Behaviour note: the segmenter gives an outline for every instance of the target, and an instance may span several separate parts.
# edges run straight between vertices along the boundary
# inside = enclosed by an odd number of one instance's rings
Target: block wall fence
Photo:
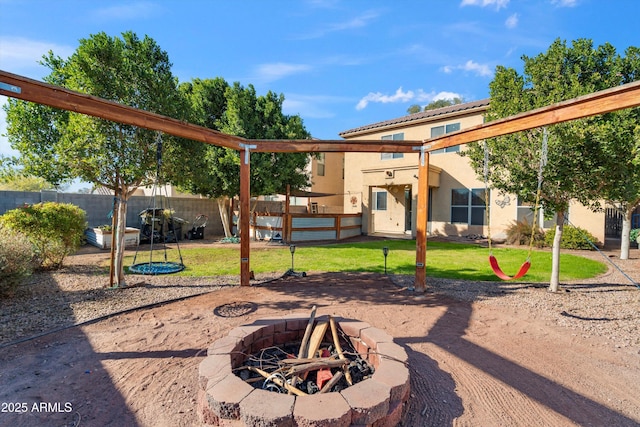
[[[0,191],[0,216],[7,211],[24,205],[50,201],[76,205],[85,211],[89,228],[111,223],[108,214],[112,211],[114,197],[110,195],[84,194],[78,193],[63,193],[51,191],[33,192],[9,191]],[[172,197],[163,199],[163,207],[170,207],[174,212],[174,217],[182,218],[190,223],[182,228],[186,232],[197,215],[204,214],[209,218],[205,231],[205,236],[220,236],[224,235],[216,200],[209,199]],[[126,226],[139,228],[140,224],[139,214],[142,210],[153,207],[153,200],[148,196],[133,196],[128,200]],[[160,201],[156,201],[157,207],[160,207]]]

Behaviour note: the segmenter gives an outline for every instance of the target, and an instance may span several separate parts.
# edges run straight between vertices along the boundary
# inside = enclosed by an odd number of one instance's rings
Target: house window
[[[522,222],[526,221],[530,225],[534,224],[533,223],[534,203],[524,202],[518,199],[517,206],[517,216],[516,221]],[[557,220],[557,215],[554,215],[549,218],[545,218],[544,208],[539,207],[538,212],[538,217],[536,222],[537,226],[542,228],[547,229],[555,227]],[[565,211],[565,218],[568,219],[569,213]]]
[[[381,138],[382,140],[387,141],[392,140],[390,141],[399,140],[404,140],[404,133],[397,133],[395,134],[382,136]],[[388,160],[392,159],[403,158],[403,153],[381,153],[381,160]]]
[[[374,191],[372,195],[373,203],[373,210],[384,211],[388,210],[387,209],[387,192],[385,191]]]
[[[445,125],[434,127],[431,128],[431,133],[430,137],[433,138],[446,134],[458,131],[460,130],[460,122],[456,123],[453,123]],[[431,154],[436,154],[454,152],[459,152],[461,146],[457,145],[458,146],[449,147],[437,150],[432,151]]]
[[[459,223],[473,225],[485,225],[485,219],[486,204],[485,201],[485,189],[465,189],[452,189],[451,196],[451,223]]]
[[[320,176],[325,176],[325,154],[323,153],[319,153],[316,163],[317,165],[317,175]]]

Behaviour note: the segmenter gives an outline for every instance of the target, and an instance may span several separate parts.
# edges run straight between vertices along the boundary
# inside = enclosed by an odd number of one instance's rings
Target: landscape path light
[[[387,257],[389,253],[389,247],[386,246],[382,248],[382,249],[384,257],[384,273],[386,276],[387,272]]]

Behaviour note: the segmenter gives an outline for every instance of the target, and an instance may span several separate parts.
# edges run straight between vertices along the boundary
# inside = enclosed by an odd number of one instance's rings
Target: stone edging
[[[401,421],[410,392],[409,371],[406,365],[408,357],[404,349],[393,342],[393,338],[385,332],[358,320],[335,318],[340,328],[350,339],[356,351],[376,369],[372,377],[338,392],[300,396],[275,393],[255,388],[245,382],[232,372],[232,368],[241,366],[249,355],[267,347],[285,344],[301,340],[308,321],[308,314],[292,314],[285,316],[259,319],[251,324],[240,326],[230,331],[228,335],[214,342],[208,349],[208,355],[199,365],[199,382],[198,409],[200,420],[206,424],[220,426],[276,426],[333,427],[362,426],[385,427],[395,426]],[[317,320],[327,320],[327,316],[319,316]]]

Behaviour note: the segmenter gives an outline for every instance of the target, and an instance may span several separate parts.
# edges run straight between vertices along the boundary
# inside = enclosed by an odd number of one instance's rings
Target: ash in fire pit
[[[338,330],[334,319],[329,316],[329,321],[321,321],[314,325],[315,306],[306,328],[303,341],[264,349],[250,357],[242,367],[235,371],[245,381],[255,387],[274,392],[300,395],[333,392],[338,392],[373,375],[375,368],[357,353],[349,341],[342,339],[344,332]]]
[[[312,311],[312,316],[296,314],[257,320],[251,324],[238,327],[230,331],[229,335],[214,342],[199,367],[199,381],[198,412],[203,423],[213,425],[329,426],[343,427],[359,425],[394,426],[401,421],[405,405],[409,397],[409,375],[407,354],[388,334],[361,321],[323,316],[316,319]]]

